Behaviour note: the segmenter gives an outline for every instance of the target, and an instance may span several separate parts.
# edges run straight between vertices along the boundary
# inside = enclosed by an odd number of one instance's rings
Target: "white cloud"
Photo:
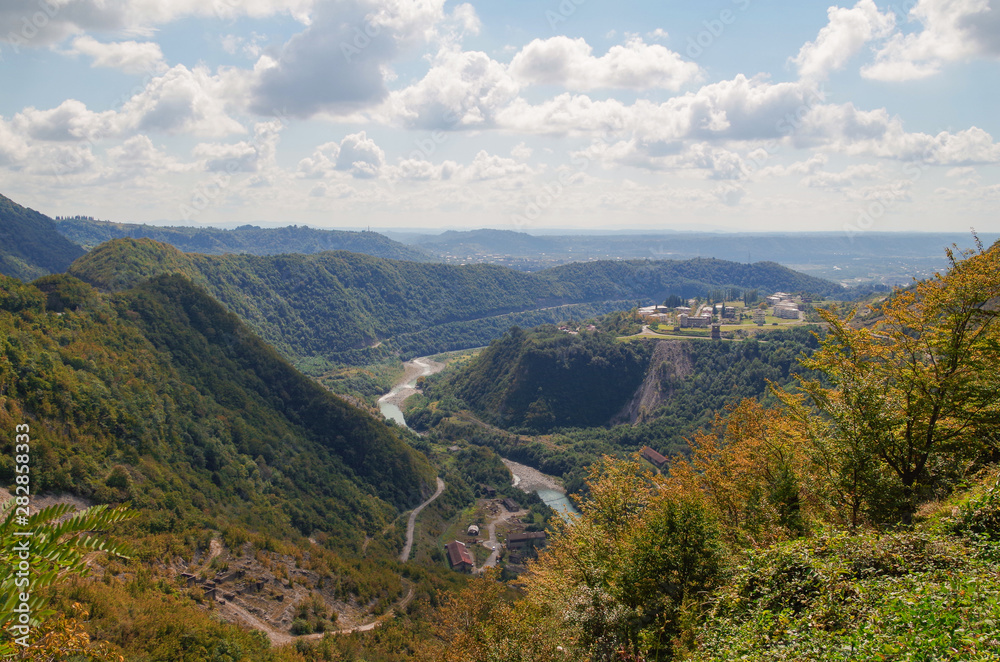
[[[0,117],[0,165],[16,170],[26,163],[30,153],[30,148],[22,132],[15,127],[9,122]]]
[[[264,45],[268,40],[267,36],[253,31],[250,36],[246,37],[234,34],[228,34],[223,36],[220,43],[224,51],[232,55],[239,53],[248,58],[256,61],[262,54],[264,50]]]
[[[518,99],[498,115],[498,123],[502,128],[529,133],[564,135],[635,134],[655,148],[668,149],[670,143],[689,139],[709,141],[726,140],[763,140],[782,139],[792,132],[797,118],[822,101],[815,90],[802,83],[770,83],[763,79],[739,75],[732,80],[718,82],[658,104],[642,99],[628,106],[618,99],[594,100],[584,95],[563,94],[537,105]]]
[[[640,37],[632,37],[624,46],[616,45],[601,57],[593,56],[591,47],[585,40],[559,36],[547,39],[536,39],[523,48],[511,61],[510,72],[515,79],[524,84],[555,85],[571,90],[614,89],[666,89],[675,91],[700,77],[700,68],[696,64],[685,61],[676,53],[662,46],[645,44]]]
[[[825,79],[830,72],[840,69],[870,41],[888,36],[895,24],[895,16],[890,13],[880,13],[872,0],[860,0],[853,8],[829,7],[828,12],[828,24],[819,31],[816,41],[806,43],[792,61],[796,64],[801,77],[813,80]]]
[[[449,160],[437,165],[423,159],[405,159],[400,161],[398,166],[388,166],[386,169],[390,178],[395,180],[416,181],[445,181],[451,179],[460,169],[459,164]]]
[[[808,175],[801,182],[804,186],[832,190],[839,190],[853,186],[858,181],[870,181],[883,173],[880,164],[857,164],[848,167],[837,173],[820,170]]]
[[[716,187],[712,192],[718,201],[728,206],[737,206],[743,199],[747,193],[744,187],[740,185],[731,183],[724,183]]]
[[[309,26],[286,43],[276,59],[262,58],[255,70],[251,107],[254,112],[265,115],[283,114],[298,117],[309,117],[322,114],[338,116],[375,106],[389,94],[385,84],[389,65],[403,49],[436,37],[436,25],[444,19],[443,0],[333,0],[319,6]]]
[[[490,154],[484,150],[480,150],[477,154],[472,163],[465,169],[463,174],[470,179],[476,181],[508,179],[515,175],[526,175],[534,172],[528,165],[513,159]]]
[[[243,78],[238,72],[230,71],[212,75],[207,68],[199,66],[191,69],[178,65],[148,83],[147,87],[124,104],[122,110],[130,129],[143,132],[184,133],[205,136],[221,136],[245,132],[244,127],[229,115],[229,109],[240,96]]]
[[[5,0],[0,6],[0,40],[14,43],[20,48],[43,47],[58,43],[70,36],[88,32],[145,34],[150,35],[156,27],[184,17],[194,16],[229,19],[245,16],[259,18],[286,13],[306,22],[315,0]]]
[[[526,142],[521,142],[510,150],[511,156],[516,159],[523,161],[525,161],[533,155],[533,149],[527,146]]]
[[[803,120],[802,125],[794,136],[798,145],[821,146],[851,155],[865,155],[907,161],[916,161],[934,165],[953,166],[994,163],[1000,162],[1000,147],[986,131],[974,127],[954,133],[945,131],[935,135],[906,132],[899,117],[890,117],[885,110],[861,111],[850,104],[814,106]]]
[[[105,163],[99,178],[100,183],[117,183],[130,182],[134,184],[139,182],[152,183],[163,179],[165,174],[193,171],[198,165],[182,163],[154,145],[151,139],[144,135],[137,135],[125,140],[121,145],[107,149]]]
[[[345,172],[357,179],[370,179],[378,177],[385,163],[385,152],[363,131],[345,136],[339,143],[333,142],[320,145],[311,156],[301,160],[297,168],[300,175],[307,178],[325,178],[337,172]]]
[[[87,140],[95,141],[108,137],[114,137],[120,133],[120,119],[114,111],[107,111],[99,113],[91,111],[80,100],[68,99],[55,108],[46,110],[39,110],[33,107],[26,108],[12,118],[12,125],[19,133],[35,140],[59,142],[79,142]]]
[[[958,167],[950,169],[946,174],[947,177],[957,179],[959,185],[967,187],[976,187],[981,183],[982,177],[974,167],[967,166],[965,167]]]
[[[372,178],[377,177],[381,168],[385,162],[385,155],[382,149],[363,132],[346,136],[341,142],[336,164],[338,170],[348,171],[354,178]]]
[[[92,59],[92,67],[114,68],[130,74],[161,74],[168,69],[159,45],[153,42],[138,42],[134,41],[102,43],[88,36],[75,38],[69,53],[86,55]]]
[[[386,122],[397,122],[413,128],[448,130],[490,128],[494,124],[497,113],[517,96],[519,87],[511,78],[503,65],[481,52],[465,52],[443,48],[435,57],[431,69],[420,81],[402,90],[393,93],[380,113]]]
[[[254,128],[254,140],[228,144],[216,143],[199,143],[193,150],[194,155],[202,160],[204,169],[209,172],[225,172],[232,175],[238,172],[259,173],[276,168],[276,156],[282,123],[276,119],[271,121],[257,123]]]
[[[886,81],[902,81],[925,78],[939,72],[944,64],[980,56],[1000,56],[1000,11],[991,5],[991,0],[920,0],[910,12],[910,20],[920,22],[923,28],[917,32],[906,34],[897,31],[879,51],[874,63],[862,69],[862,75],[870,79]]]

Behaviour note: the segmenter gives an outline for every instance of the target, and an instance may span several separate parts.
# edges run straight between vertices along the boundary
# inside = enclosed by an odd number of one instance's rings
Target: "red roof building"
[[[641,456],[652,464],[658,469],[662,469],[668,461],[665,456],[647,446],[644,446],[641,452]]]
[[[450,565],[453,570],[468,572],[474,570],[474,562],[471,553],[462,542],[456,540],[446,544],[446,549]]]

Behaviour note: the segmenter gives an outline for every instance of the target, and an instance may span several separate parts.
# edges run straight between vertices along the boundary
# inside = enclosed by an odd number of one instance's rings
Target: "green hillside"
[[[476,411],[491,422],[499,425],[548,430],[554,427],[589,427],[604,425],[622,408],[640,384],[647,369],[652,345],[640,343],[617,343],[612,335],[593,332],[571,336],[550,325],[528,332],[515,327],[494,342],[452,379],[450,387],[458,398],[473,404]]]
[[[681,262],[603,262],[576,265],[530,274],[488,264],[456,266],[387,260],[348,252],[272,256],[184,254],[174,248],[146,239],[123,239],[104,244],[76,262],[69,272],[97,287],[113,291],[130,287],[158,273],[183,273],[202,286],[286,356],[300,362],[318,357],[329,360],[370,360],[379,353],[366,350],[382,344],[380,352],[403,348],[407,356],[485,344],[511,323],[498,328],[498,317],[570,304],[591,304],[625,306],[640,302],[660,302],[669,294],[707,293],[710,288],[746,284],[762,291],[800,287],[824,294],[839,290],[839,285],[806,277],[773,264],[743,265],[713,260]],[[575,314],[591,317],[593,307]]]
[[[34,433],[32,487],[39,491],[64,491],[101,502],[131,500],[143,515],[139,527],[151,533],[195,531],[237,525],[285,539],[322,532],[338,550],[357,550],[367,534],[379,533],[398,511],[414,505],[434,485],[433,469],[392,428],[333,396],[294,369],[207,294],[180,276],[160,276],[115,296],[104,296],[69,276],[48,276],[29,286],[5,277],[0,284],[0,417],[3,430],[28,420]],[[0,480],[13,482],[12,439],[8,435],[0,465]]]
[[[59,234],[52,219],[31,209],[21,206],[0,194],[0,274],[27,280],[41,276],[65,271],[72,262],[85,253],[82,248]]]
[[[834,297],[845,292],[841,286],[833,282],[796,272],[775,262],[741,263],[709,258],[697,258],[689,260],[673,260],[655,261],[643,260],[580,262],[563,265],[539,272],[538,275],[551,281],[571,285],[573,296],[583,299],[600,298],[621,298],[627,295],[648,297],[659,302],[668,295],[675,294],[685,298],[703,296],[712,288],[756,289],[762,292],[806,292]]]
[[[74,218],[56,220],[56,229],[66,237],[89,250],[108,241],[124,238],[148,238],[171,245],[184,252],[209,254],[244,253],[258,255],[272,255],[294,253],[310,254],[324,251],[343,250],[386,258],[415,261],[431,261],[430,257],[422,251],[390,239],[380,233],[315,229],[303,226],[291,226],[280,228],[264,228],[248,225],[229,230],[209,227],[171,226],[155,226],[142,224],[120,223]]]

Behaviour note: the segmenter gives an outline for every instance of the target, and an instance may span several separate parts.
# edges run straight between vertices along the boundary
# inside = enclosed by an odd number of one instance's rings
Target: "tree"
[[[48,609],[44,589],[69,575],[82,575],[86,573],[86,556],[93,552],[103,552],[123,557],[128,554],[128,547],[109,543],[102,537],[88,534],[104,530],[112,524],[134,518],[135,514],[124,507],[110,509],[105,505],[94,506],[66,517],[73,509],[72,505],[62,504],[41,509],[21,524],[13,498],[2,507],[7,511],[0,525],[0,564],[4,568],[0,580],[0,654],[5,659],[34,659],[32,650],[38,645],[45,647],[57,646],[58,642],[86,647],[85,634],[82,639],[73,620],[62,619],[67,629],[61,630],[45,622],[55,614]],[[27,649],[22,644],[32,644]]]
[[[844,493],[853,495],[855,511],[866,501],[868,506],[880,490],[872,489],[887,475],[896,482],[901,496],[898,517],[908,524],[923,490],[927,493],[944,487],[976,467],[986,452],[995,451],[985,430],[996,424],[1000,410],[1000,393],[994,380],[1000,359],[996,298],[1000,292],[1000,243],[990,248],[958,253],[949,250],[950,271],[893,293],[882,305],[881,316],[870,326],[855,325],[855,312],[842,319],[831,311],[819,311],[830,330],[820,349],[802,364],[825,375],[830,384],[815,380],[802,380],[801,387],[813,405],[825,414],[834,447],[829,449],[830,469]]]

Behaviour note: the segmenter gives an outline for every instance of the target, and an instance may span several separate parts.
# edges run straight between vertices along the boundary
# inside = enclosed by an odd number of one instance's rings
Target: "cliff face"
[[[679,382],[693,373],[693,364],[688,350],[689,344],[685,341],[672,341],[665,340],[657,342],[651,356],[644,380],[628,402],[611,421],[614,424],[643,422],[665,402],[673,396]]]

